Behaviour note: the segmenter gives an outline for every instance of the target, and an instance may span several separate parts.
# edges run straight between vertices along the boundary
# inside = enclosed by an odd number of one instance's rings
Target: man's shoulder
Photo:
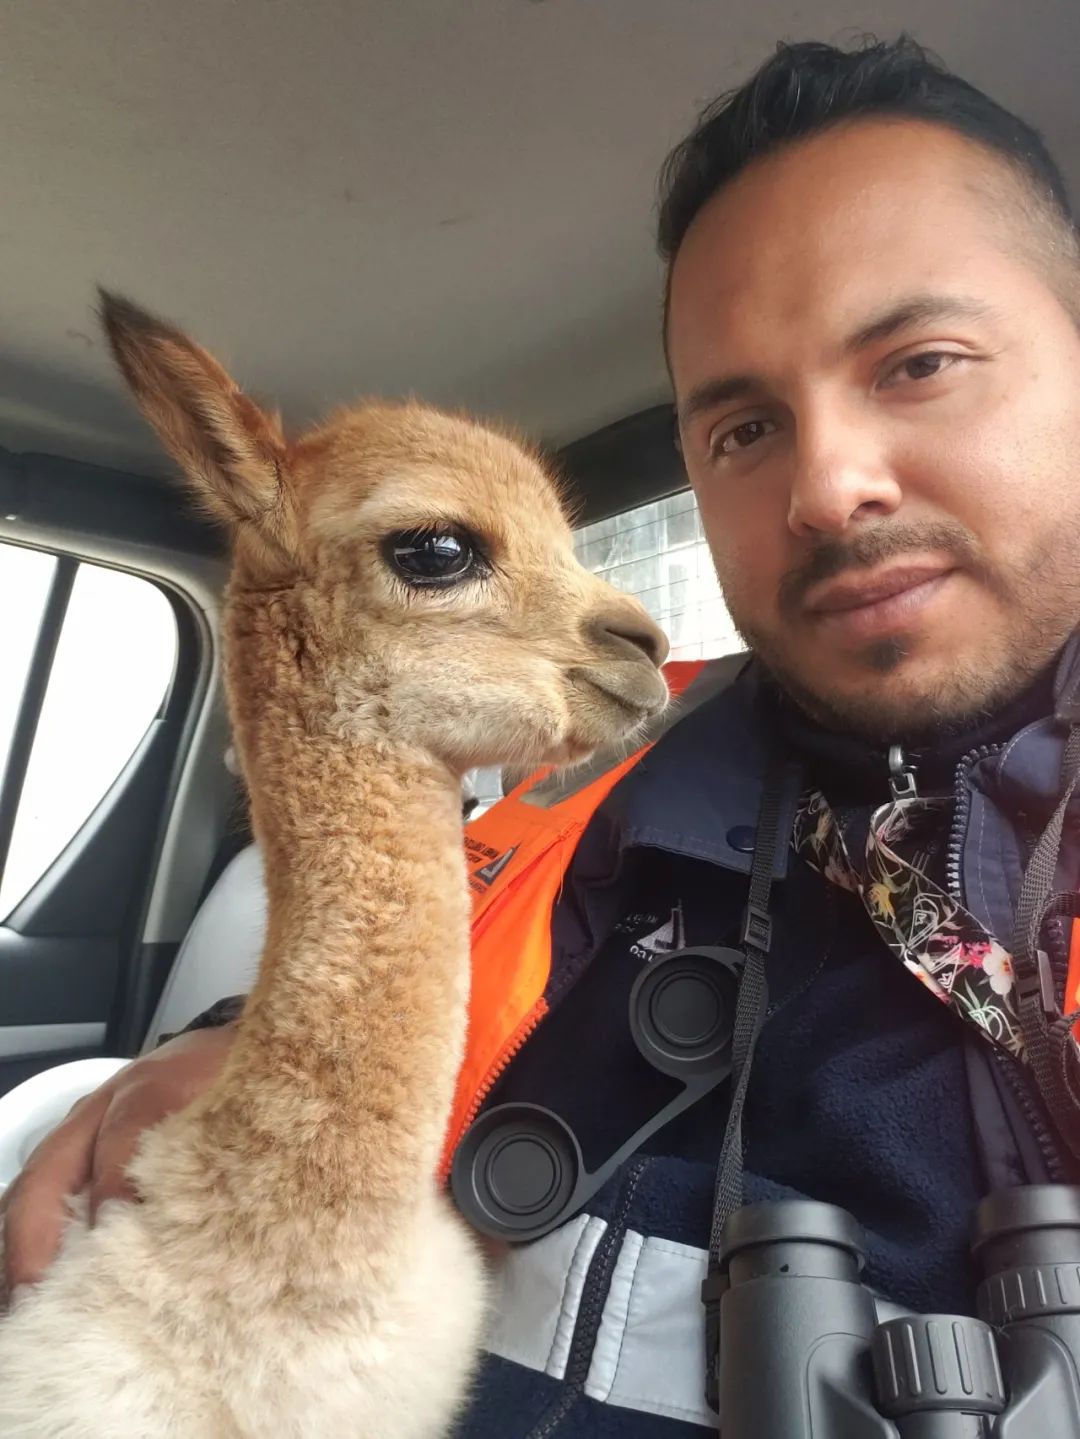
[[[768,717],[760,702],[760,668],[746,654],[729,656],[702,671],[700,690],[691,685],[675,708],[671,724],[609,795],[602,808],[618,832],[621,849],[643,844],[745,873],[749,871],[762,786],[773,743]],[[778,849],[775,876],[781,878],[786,869],[786,850]],[[793,814],[795,795],[785,796],[784,814]]]

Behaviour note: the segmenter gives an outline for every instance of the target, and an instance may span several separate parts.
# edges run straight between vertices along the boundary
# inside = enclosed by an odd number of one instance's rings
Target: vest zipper
[[[499,1079],[526,1043],[548,1012],[546,1000],[542,996],[508,1039],[473,1096],[463,1121],[451,1136],[452,1142],[440,1165],[439,1177],[445,1183],[449,1176],[453,1153],[475,1119]],[[533,853],[527,866],[504,886],[499,894],[494,895],[472,930],[471,941],[474,945],[494,917],[508,901],[533,864],[540,862],[552,846],[572,836],[575,826],[568,825],[548,837],[549,841],[539,852]]]
[[[475,1094],[467,1112],[456,1140],[466,1133],[476,1118],[495,1085],[534,1032],[547,1013],[547,1006],[541,1001],[525,1018],[502,1051],[498,1059],[486,1075],[480,1087]]]

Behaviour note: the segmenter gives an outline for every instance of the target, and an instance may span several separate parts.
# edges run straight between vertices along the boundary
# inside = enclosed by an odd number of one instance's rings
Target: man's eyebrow
[[[730,400],[742,398],[752,392],[759,392],[765,385],[760,378],[750,375],[735,375],[727,377],[719,377],[702,382],[692,390],[679,408],[680,423],[684,425],[701,413]]]
[[[945,320],[986,318],[992,311],[989,305],[963,296],[926,293],[914,295],[891,305],[881,313],[873,317],[846,338],[841,347],[845,353],[854,353],[880,341],[888,339],[903,329]]]
[[[993,311],[989,305],[966,296],[925,293],[913,295],[893,304],[868,320],[841,343],[842,353],[853,353],[888,338],[906,328],[938,321],[987,318]],[[679,421],[684,426],[699,415],[729,401],[760,393],[768,387],[763,378],[752,374],[737,374],[709,379],[696,386],[679,407]]]

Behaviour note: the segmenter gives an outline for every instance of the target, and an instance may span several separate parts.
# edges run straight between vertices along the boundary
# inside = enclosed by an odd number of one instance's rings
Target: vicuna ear
[[[215,359],[178,329],[150,315],[123,298],[101,291],[102,320],[115,358],[142,411],[174,459],[180,464],[207,511],[219,521],[253,527],[262,541],[280,555],[290,555],[295,549],[294,507],[284,474],[286,444],[278,416],[268,414],[246,396]]]

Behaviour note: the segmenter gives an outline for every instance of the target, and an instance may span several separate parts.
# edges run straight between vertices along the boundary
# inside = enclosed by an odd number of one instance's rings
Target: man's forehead
[[[989,223],[979,223],[990,207],[975,180],[986,168],[1000,165],[970,142],[939,127],[916,122],[877,120],[841,126],[754,163],[705,206],[688,231],[672,271],[668,337],[673,365],[678,370],[680,352],[716,341],[718,323],[729,340],[750,337],[765,344],[778,334],[816,334],[833,344],[866,318],[904,297],[958,287],[971,291],[981,249],[989,263],[1005,251]]]

